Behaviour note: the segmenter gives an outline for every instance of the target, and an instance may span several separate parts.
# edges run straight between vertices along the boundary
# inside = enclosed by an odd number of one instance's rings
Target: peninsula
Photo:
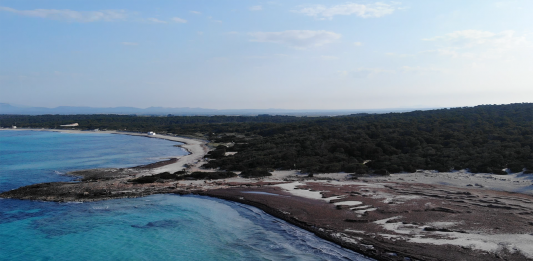
[[[236,177],[212,180],[166,178],[160,173],[188,173],[198,171],[216,173],[215,169],[202,169],[208,149],[206,141],[166,135],[149,135],[138,133],[126,133],[132,135],[166,139],[184,143],[181,147],[189,151],[189,155],[134,168],[85,170],[68,173],[79,177],[79,181],[37,184],[5,192],[0,195],[5,198],[66,202],[75,201],[80,202],[144,196],[164,193],[205,195],[243,203],[257,207],[268,213],[314,233],[323,238],[378,260],[523,260],[533,258],[533,196],[529,190],[532,184],[527,175],[516,175],[505,177],[489,174],[474,174],[466,172],[440,173],[430,171],[384,176],[337,173],[316,174],[311,177],[296,171],[273,171],[271,176],[256,178]],[[142,183],[134,181],[140,177],[158,176],[153,182]],[[125,134],[110,131],[108,133]],[[62,132],[79,132],[70,130]]]

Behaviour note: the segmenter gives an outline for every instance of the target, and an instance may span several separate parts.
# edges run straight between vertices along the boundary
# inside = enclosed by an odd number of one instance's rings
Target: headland
[[[132,182],[137,178],[167,172],[171,173],[183,170],[213,172],[217,170],[202,169],[208,149],[205,141],[174,136],[116,132],[105,132],[165,139],[185,143],[181,146],[191,153],[185,156],[134,168],[84,170],[68,173],[79,178],[78,182],[65,182],[36,184],[1,193],[0,197],[18,199],[69,202],[74,201],[83,202],[119,198],[138,197],[164,193],[205,195],[243,203],[257,207],[272,215],[312,232],[321,237],[370,257],[382,260],[533,260],[533,202],[531,178],[527,175],[514,175],[502,176],[487,174],[472,174],[467,172],[441,173],[422,171],[416,173],[381,176],[362,175],[357,177],[344,173],[316,174],[312,177],[295,171],[274,171],[270,177],[250,179],[237,177],[215,180],[181,180],[160,178],[153,182],[144,183]],[[78,131],[61,131],[74,133]]]

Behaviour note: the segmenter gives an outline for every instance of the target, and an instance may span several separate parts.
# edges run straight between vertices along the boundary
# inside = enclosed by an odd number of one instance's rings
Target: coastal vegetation
[[[491,105],[399,113],[377,114],[359,114],[335,117],[247,116],[194,116],[142,117],[126,115],[42,115],[38,116],[0,115],[0,127],[11,127],[56,128],[61,124],[76,122],[84,129],[107,129],[146,132],[153,131],[160,133],[200,136],[222,146],[218,146],[208,155],[210,159],[205,167],[231,171],[246,171],[260,169],[297,169],[307,173],[343,172],[360,174],[369,173],[383,174],[402,172],[413,172],[419,169],[446,171],[467,169],[474,173],[480,172],[502,174],[517,172],[531,173],[533,169],[533,102],[507,105]]]
[[[240,176],[244,178],[256,178],[263,177],[272,176],[272,174],[266,170],[262,169],[245,169],[245,170],[241,172]]]
[[[188,172],[184,171],[179,171],[175,173],[164,172],[159,174],[144,176],[134,179],[130,180],[131,182],[138,183],[152,183],[160,181],[171,180],[211,180],[231,178],[237,176],[237,174],[233,172],[227,171],[205,172],[199,171],[193,172],[189,174]]]

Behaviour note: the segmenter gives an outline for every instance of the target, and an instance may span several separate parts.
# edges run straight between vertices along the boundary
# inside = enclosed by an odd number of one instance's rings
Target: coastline
[[[153,194],[196,194],[220,198],[257,207],[269,214],[309,231],[324,239],[378,260],[502,260],[523,260],[533,258],[533,196],[493,190],[477,186],[459,186],[461,182],[444,185],[431,173],[426,173],[426,179],[406,174],[398,174],[387,177],[362,177],[356,180],[348,179],[345,173],[318,174],[312,179],[293,171],[276,171],[273,176],[262,179],[233,178],[213,181],[169,181],[145,184],[131,184],[130,178],[164,172],[173,172],[183,169],[186,164],[198,169],[208,149],[204,141],[163,135],[149,136],[145,134],[110,131],[98,133],[120,134],[164,139],[185,143],[181,146],[191,154],[178,158],[176,162],[144,169],[111,169],[89,170],[85,175],[98,175],[95,179],[86,182],[37,184],[2,193],[0,197],[50,201],[91,201],[115,198],[141,197]],[[67,133],[88,133],[83,131],[35,129],[16,129],[38,131],[57,131]],[[487,216],[495,217],[488,221]]]
[[[21,129],[0,129],[0,131],[44,131],[65,133],[72,134],[85,134],[89,133],[104,134],[114,134],[134,136],[141,137],[162,139],[175,142],[184,143],[177,146],[188,152],[189,154],[184,156],[174,157],[179,161],[157,168],[151,169],[150,174],[165,172],[176,172],[184,169],[186,165],[195,165],[201,161],[209,149],[206,145],[207,141],[177,136],[163,135],[159,134],[153,135],[142,133],[115,131],[97,131],[97,132],[76,130],[46,129],[24,128]]]

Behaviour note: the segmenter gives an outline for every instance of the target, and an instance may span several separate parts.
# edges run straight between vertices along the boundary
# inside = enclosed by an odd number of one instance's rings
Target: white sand
[[[338,200],[347,197],[346,195],[340,196],[336,196],[327,198],[323,198],[321,191],[313,191],[302,189],[296,189],[296,187],[301,185],[305,185],[305,183],[297,182],[288,183],[275,185],[282,188],[291,194],[295,196],[326,201],[327,202],[331,202],[331,200]],[[339,201],[339,202],[332,203],[337,206],[358,206],[364,203],[360,201]],[[354,211],[357,214],[364,214],[365,212],[378,210],[375,208],[370,208],[373,206],[368,206],[369,208],[357,210],[355,208]],[[360,185],[367,185],[365,182]],[[352,184],[352,182],[349,183]]]
[[[533,194],[533,174],[521,174],[519,173],[506,175],[484,174],[474,174],[463,170],[464,171],[450,172],[444,172],[424,171],[415,173],[395,174],[386,177],[374,176],[376,177],[359,178],[377,181],[386,181],[410,183],[418,183],[444,185],[455,187],[471,187],[502,191],[513,192],[528,194]]]
[[[353,212],[359,215],[361,215],[365,214],[367,212],[375,211],[378,209],[376,208],[367,208],[369,209],[358,210],[354,210]],[[359,217],[361,216],[357,216]]]
[[[343,202],[338,202],[334,203],[334,205],[349,206],[354,206],[363,204],[363,202],[359,201],[341,201]]]
[[[494,253],[505,249],[512,253],[518,251],[529,258],[533,258],[533,235],[525,234],[490,234],[472,231],[468,233],[429,231],[424,230],[428,225],[441,228],[448,227],[452,227],[458,223],[451,222],[436,222],[421,226],[409,224],[405,224],[398,222],[386,223],[401,217],[399,216],[376,221],[374,223],[380,225],[385,229],[392,231],[401,235],[387,235],[393,237],[415,243],[442,245],[447,244],[486,251]]]
[[[295,182],[291,183],[289,183],[274,185],[282,188],[291,194],[295,196],[296,196],[313,199],[325,200],[327,199],[322,198],[322,194],[318,191],[313,191],[301,189],[296,189],[296,187],[301,185],[305,185],[305,183]]]

